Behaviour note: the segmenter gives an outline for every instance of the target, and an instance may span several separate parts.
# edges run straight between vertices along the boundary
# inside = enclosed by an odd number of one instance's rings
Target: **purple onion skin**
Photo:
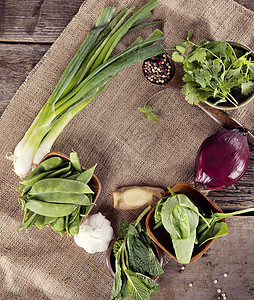
[[[219,132],[207,138],[202,144],[199,149],[196,161],[195,179],[195,183],[202,185],[204,189],[221,189],[236,183],[244,174],[247,168],[249,159],[249,146],[247,140],[247,129],[243,128],[236,129]]]

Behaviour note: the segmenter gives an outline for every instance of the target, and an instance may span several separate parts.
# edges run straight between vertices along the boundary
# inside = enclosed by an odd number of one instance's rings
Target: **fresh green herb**
[[[151,16],[151,11],[160,4],[160,0],[151,0],[136,12],[130,16],[135,7],[124,9],[112,20],[116,8],[110,7],[105,7],[102,11],[95,26],[88,34],[86,38],[66,69],[48,100],[39,113],[21,141],[17,145],[14,152],[14,168],[16,173],[22,177],[28,173],[33,163],[37,165],[45,154],[49,152],[53,144],[70,120],[100,94],[114,76],[123,69],[131,65],[157,55],[165,51],[163,47],[159,44],[154,44],[155,42],[164,38],[161,32],[157,30],[146,39],[137,40],[126,49],[110,58],[112,52],[120,40],[131,30],[137,29],[139,24]]]
[[[226,102],[236,107],[238,106],[238,102],[233,95],[233,91],[240,88],[242,95],[248,95],[254,91],[254,62],[253,58],[248,51],[243,52],[233,47],[228,43],[224,41],[219,41],[209,42],[205,40],[201,41],[199,45],[195,44],[190,41],[191,33],[188,31],[187,40],[179,43],[175,47],[175,51],[172,55],[172,59],[177,62],[183,63],[185,74],[183,77],[184,84],[182,91],[187,101],[191,104],[197,104],[201,101],[211,100],[214,105]],[[186,54],[187,49],[191,50]]]
[[[154,216],[155,224],[154,230],[162,225],[168,232],[171,238],[177,260],[182,263],[189,263],[191,259],[194,247],[199,247],[209,240],[219,237],[227,235],[228,231],[226,223],[219,220],[235,215],[254,211],[254,208],[246,209],[230,213],[217,213],[210,212],[209,214],[205,214],[203,210],[197,207],[186,195],[180,194],[176,194],[169,188],[171,195],[164,197],[157,203]]]
[[[148,276],[154,276],[161,275],[163,271],[151,247],[151,241],[145,230],[141,226],[140,222],[144,215],[152,208],[150,206],[143,211],[136,221],[129,223],[122,219],[119,227],[118,238],[114,246],[114,252],[116,259],[116,271],[115,273],[111,299],[123,299],[128,295],[134,300],[149,300],[151,292],[160,292],[159,285]]]
[[[159,118],[158,118],[157,114],[153,112],[153,108],[149,105],[148,104],[151,99],[159,94],[165,90],[160,90],[160,91],[150,97],[147,101],[143,107],[138,107],[139,111],[141,111],[144,115],[144,117],[148,119],[148,120],[152,122],[157,121],[158,121]]]

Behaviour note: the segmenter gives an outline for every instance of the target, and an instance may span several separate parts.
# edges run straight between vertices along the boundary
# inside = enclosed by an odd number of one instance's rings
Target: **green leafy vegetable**
[[[169,188],[171,194],[160,199],[156,206],[154,216],[155,225],[154,230],[163,225],[163,227],[169,232],[169,238],[171,238],[177,260],[182,263],[189,263],[191,259],[194,247],[199,247],[208,241],[215,238],[227,235],[228,231],[226,223],[222,222],[221,219],[232,216],[249,212],[253,212],[254,208],[250,208],[229,213],[223,213],[215,212],[205,213],[201,205],[194,205],[194,200],[189,199],[186,195],[180,194],[176,194]]]
[[[163,271],[150,245],[151,241],[147,234],[142,227],[140,223],[141,219],[151,207],[147,207],[137,219],[136,221],[129,223],[123,219],[120,224],[118,234],[118,238],[114,246],[114,252],[116,259],[116,269],[112,291],[111,299],[123,299],[128,295],[134,300],[149,300],[151,292],[159,292],[159,285],[148,276],[154,276],[161,275]]]
[[[251,52],[245,51],[240,51],[236,48],[232,47],[229,43],[222,41],[209,42],[203,39],[198,46],[190,41],[191,33],[188,31],[187,40],[179,43],[175,47],[175,51],[172,55],[172,59],[176,62],[183,63],[185,74],[183,80],[185,84],[182,89],[182,92],[189,104],[197,104],[201,101],[205,101],[208,99],[216,105],[220,103],[227,102],[232,105],[237,107],[239,103],[234,97],[233,94],[234,90],[239,89],[243,95],[248,95],[254,91],[254,60]],[[185,52],[189,49],[188,53]]]

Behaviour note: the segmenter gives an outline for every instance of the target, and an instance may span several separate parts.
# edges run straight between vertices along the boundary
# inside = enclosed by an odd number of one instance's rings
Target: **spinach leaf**
[[[198,246],[200,246],[202,245],[209,240],[219,237],[224,236],[228,234],[228,230],[227,226],[225,222],[214,222],[212,225],[203,232],[198,240]]]
[[[154,229],[155,229],[161,226],[162,225],[161,214],[161,210],[165,201],[166,201],[167,198],[168,200],[168,196],[166,197],[164,197],[160,199],[157,203],[154,214],[154,218],[155,224]]]
[[[195,230],[198,225],[199,217],[199,213],[197,208],[186,195],[180,194],[176,194],[176,195],[169,197],[167,201],[164,203],[161,211],[162,223],[166,230],[173,236],[184,239],[188,238],[193,230]],[[177,206],[181,206],[181,212],[185,211],[185,213],[181,215],[178,208],[174,211]]]
[[[250,208],[246,209],[233,212],[227,213],[218,213],[220,212],[212,213],[211,211],[211,216],[208,218],[206,218],[207,222],[208,222],[209,226],[201,221],[197,229],[197,234],[199,235],[198,240],[198,246],[200,246],[206,242],[207,241],[218,237],[225,236],[228,232],[227,226],[224,222],[220,222],[221,219],[232,216],[249,212],[253,212],[254,208]]]
[[[177,260],[181,263],[182,263],[186,264],[190,262],[191,259],[194,246],[196,237],[196,230],[195,230],[191,232],[190,236],[186,239],[182,239],[175,236],[171,236],[172,241],[176,256]]]

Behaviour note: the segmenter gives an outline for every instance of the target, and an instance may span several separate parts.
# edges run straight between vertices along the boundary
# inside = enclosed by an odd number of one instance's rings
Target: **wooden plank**
[[[236,2],[242,5],[251,10],[254,10],[254,1],[252,0],[236,0]]]
[[[216,289],[221,289],[226,295],[227,299],[234,300],[238,300],[243,299],[247,300],[254,299],[254,290],[253,286],[254,276],[253,270],[254,266],[254,257],[253,253],[254,245],[253,233],[254,223],[254,217],[244,217],[236,216],[227,219],[227,223],[229,232],[227,236],[219,238],[215,241],[205,254],[197,261],[191,264],[185,266],[184,272],[180,269],[182,265],[172,259],[164,268],[164,274],[156,281],[160,284],[161,290],[160,294],[153,293],[150,299],[157,300],[163,300],[167,299],[174,300],[191,300],[218,299],[219,294]],[[213,282],[216,278],[218,282],[215,285]],[[222,275],[225,273],[228,275],[226,278]],[[190,282],[193,286],[189,287]]]
[[[235,184],[225,189],[214,191],[209,192],[209,196],[222,210],[229,211],[241,209],[249,207],[254,207],[254,184],[253,186],[254,178],[254,148],[253,144],[250,148],[250,159],[248,167],[246,172],[242,178]]]
[[[11,0],[0,0],[0,42],[4,41],[21,42],[49,43],[53,43],[76,13],[84,0],[67,1],[59,0],[17,0],[19,1]]]
[[[53,43],[75,14],[84,0],[74,0],[70,1],[64,0],[17,0],[19,1],[11,0],[0,0],[0,41],[24,42],[47,43]],[[254,10],[254,0],[236,0],[239,4],[243,5],[247,8]]]
[[[21,84],[22,84],[26,77],[32,69],[37,63],[50,46],[51,45],[43,45],[33,44],[29,45],[21,44],[23,45],[15,44],[0,44],[0,116]]]

